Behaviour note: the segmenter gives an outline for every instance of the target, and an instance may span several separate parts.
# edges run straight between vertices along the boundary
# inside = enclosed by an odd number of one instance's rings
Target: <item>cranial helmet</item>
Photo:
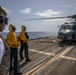
[[[16,27],[12,24],[10,24],[9,27],[9,31],[15,31],[16,29]]]
[[[1,23],[5,22],[6,26],[8,23],[8,18],[6,17],[7,15],[6,9],[0,6],[0,23]]]
[[[25,32],[26,28],[23,24],[21,28],[23,32],[24,30]]]

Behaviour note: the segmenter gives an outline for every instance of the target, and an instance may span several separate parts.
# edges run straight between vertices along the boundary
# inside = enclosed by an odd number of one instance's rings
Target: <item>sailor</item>
[[[18,48],[20,44],[20,43],[17,39],[17,37],[15,33],[16,29],[16,27],[12,24],[10,24],[9,27],[9,33],[7,35],[7,39],[6,39],[8,44],[9,44],[11,52],[10,50],[10,70],[11,72],[13,68],[12,63],[14,66],[14,75],[23,75],[21,74],[23,73],[19,72],[19,68],[18,57]],[[13,62],[13,58],[14,60],[14,65]]]
[[[26,60],[26,62],[32,61],[29,59],[28,52],[28,41],[29,37],[26,31],[26,27],[23,25],[22,24],[21,30],[23,30],[19,33],[20,45],[20,54],[19,52],[21,60],[21,62],[24,58],[23,57],[23,51],[24,49],[24,53]]]
[[[7,43],[2,35],[3,30],[4,30],[6,25],[8,25],[8,21],[6,9],[4,7],[0,6],[0,75],[7,75],[9,72],[9,55],[10,51],[9,53],[10,49]]]

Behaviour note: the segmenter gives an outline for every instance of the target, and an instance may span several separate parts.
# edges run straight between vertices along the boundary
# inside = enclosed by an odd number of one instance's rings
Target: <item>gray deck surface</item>
[[[62,40],[60,40],[55,37],[49,37],[45,38],[37,39],[33,40],[29,40],[29,56],[31,60],[31,62],[26,63],[25,60],[26,62],[26,58],[20,62],[19,61],[20,67],[21,72],[23,72],[23,75],[76,75],[76,49],[75,45],[76,47],[75,43],[73,44],[69,44],[69,42],[59,42]]]

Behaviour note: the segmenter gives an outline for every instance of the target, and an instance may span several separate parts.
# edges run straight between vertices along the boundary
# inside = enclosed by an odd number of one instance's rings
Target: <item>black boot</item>
[[[13,74],[15,75],[22,75],[22,72],[17,72],[15,73]]]
[[[32,60],[30,59],[26,59],[26,62],[30,62]]]

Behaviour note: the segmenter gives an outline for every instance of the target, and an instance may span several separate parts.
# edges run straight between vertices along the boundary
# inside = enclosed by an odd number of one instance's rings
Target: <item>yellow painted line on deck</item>
[[[51,55],[54,56],[56,54],[50,53],[45,52],[32,49],[29,49],[29,51],[31,51],[43,54],[47,55]]]

